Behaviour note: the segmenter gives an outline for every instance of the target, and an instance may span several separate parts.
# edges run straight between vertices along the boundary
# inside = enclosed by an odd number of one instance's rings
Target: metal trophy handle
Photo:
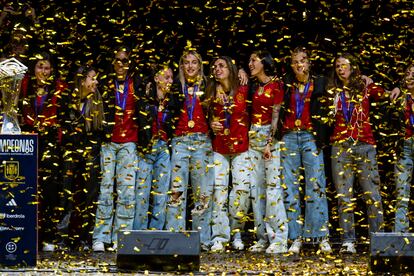
[[[1,134],[20,134],[21,132],[17,117],[17,104],[18,104],[20,88],[23,77],[28,68],[23,64],[16,59],[12,58],[0,62],[0,88],[2,95],[2,121]]]

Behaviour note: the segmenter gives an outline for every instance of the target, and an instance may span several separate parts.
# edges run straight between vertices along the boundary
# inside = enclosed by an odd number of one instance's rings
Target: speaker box
[[[198,271],[200,264],[200,236],[198,231],[171,232],[169,231],[129,230],[131,231],[120,231],[118,234],[118,246],[116,262],[119,269],[124,270],[141,270],[164,271]]]
[[[414,233],[401,233],[392,232],[388,233],[371,233],[370,254],[370,268],[372,272],[398,272],[402,273],[407,272],[414,271]]]

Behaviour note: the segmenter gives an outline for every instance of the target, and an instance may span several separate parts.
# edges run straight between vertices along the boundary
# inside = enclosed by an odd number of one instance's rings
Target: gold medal
[[[124,93],[124,84],[120,84],[119,86],[119,90],[118,88],[119,93]]]
[[[296,127],[300,127],[302,123],[300,119],[296,119],[294,123]]]
[[[230,130],[231,129],[227,128],[225,129],[224,130],[224,135],[229,135],[230,134]]]
[[[258,94],[259,96],[263,94],[264,91],[264,87],[263,86],[259,86]]]
[[[45,93],[45,89],[43,88],[38,88],[36,93],[38,97],[39,96],[43,96]]]
[[[188,127],[190,128],[194,128],[195,124],[196,123],[192,120],[189,120],[188,123]]]

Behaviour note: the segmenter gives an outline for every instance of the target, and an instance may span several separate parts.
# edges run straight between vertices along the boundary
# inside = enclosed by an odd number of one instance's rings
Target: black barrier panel
[[[200,239],[199,232],[195,231],[178,232],[162,231],[154,231],[134,230],[132,231],[121,231],[118,235],[118,241],[117,264],[118,268],[128,270],[141,270],[164,271],[198,271],[200,264]]]
[[[399,233],[394,232],[390,233],[371,233],[370,255],[370,268],[372,272],[390,272],[397,273],[414,272],[414,233]]]
[[[0,266],[36,266],[37,251],[37,234],[36,230],[37,220],[37,202],[36,198],[37,188],[37,135],[0,135]]]

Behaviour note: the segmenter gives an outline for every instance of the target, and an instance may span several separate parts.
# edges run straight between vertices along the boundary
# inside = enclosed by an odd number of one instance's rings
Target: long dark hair
[[[224,60],[229,70],[229,80],[230,96],[233,96],[239,87],[238,72],[237,68],[233,61],[230,57],[226,56],[219,56],[214,59],[211,63],[210,68],[210,76],[206,92],[207,99],[211,99],[215,97],[217,91],[217,87],[219,83],[212,75],[214,70],[214,65],[216,61],[220,59]]]
[[[401,81],[401,85],[400,86],[404,89],[406,89],[406,82],[407,74],[408,70],[409,70],[414,67],[414,61],[411,61],[407,67],[405,68],[404,72],[404,76]]]
[[[30,77],[30,86],[36,86],[37,81],[36,79],[35,72],[35,68],[38,62],[43,61],[48,61],[51,67],[51,75],[50,75],[47,83],[45,84],[49,85],[53,84],[53,83],[56,79],[56,74],[54,69],[55,67],[54,59],[49,53],[45,52],[42,52],[34,55],[34,59],[31,59],[31,61],[28,69],[28,73]]]
[[[364,90],[365,84],[362,78],[362,74],[361,74],[357,59],[349,53],[346,53],[339,55],[334,59],[333,64],[333,69],[330,77],[328,81],[328,90],[337,89],[342,90],[344,86],[342,82],[339,78],[337,74],[335,69],[335,65],[338,59],[343,58],[349,61],[351,72],[349,79],[349,83],[347,88],[351,94],[360,94]]]
[[[98,89],[91,95],[93,96],[87,97],[85,104],[85,126],[87,131],[96,130],[102,129],[102,125],[104,120],[104,111],[102,97]],[[97,71],[92,67],[85,67],[81,66],[78,69],[74,77],[74,92],[72,95],[74,96],[73,101],[77,106],[80,105],[81,97],[82,83],[87,77],[90,71]]]
[[[163,71],[167,69],[171,69],[172,71],[172,68],[169,63],[170,62],[161,62],[156,64],[152,64],[150,70],[150,77],[147,79],[146,84],[147,84],[146,91],[147,97],[149,101],[149,103],[158,105],[157,104],[158,101],[157,96],[157,85],[154,78]],[[166,98],[169,95],[165,95]]]
[[[268,76],[273,77],[276,73],[276,68],[274,60],[270,53],[266,50],[255,50],[257,51],[253,51],[251,55],[255,54],[256,55],[258,56],[260,60],[263,65],[265,74]]]
[[[275,63],[272,56],[271,55],[267,50],[255,50],[257,51],[253,51],[251,55],[253,55],[254,54],[258,56],[261,61],[265,73],[268,77],[272,77],[276,76],[276,68]],[[249,103],[251,103],[254,94],[260,84],[256,77],[254,78],[252,83],[250,84],[248,96],[249,100]]]

